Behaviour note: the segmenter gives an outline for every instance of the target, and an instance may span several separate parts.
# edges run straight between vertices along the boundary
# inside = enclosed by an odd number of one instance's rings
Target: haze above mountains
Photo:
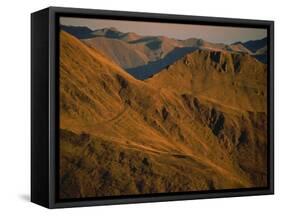
[[[258,60],[257,55],[266,52],[266,39],[228,45],[210,43],[206,41],[194,38],[180,41],[161,36],[157,37],[143,36],[132,33],[123,33],[113,28],[93,31],[84,27],[62,27],[60,34],[60,198],[78,198],[123,195],[244,188],[267,186],[267,82],[267,65]]]

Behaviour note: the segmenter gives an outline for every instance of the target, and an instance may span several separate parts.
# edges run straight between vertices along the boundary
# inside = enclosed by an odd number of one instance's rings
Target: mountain
[[[125,33],[119,38],[122,40],[128,42],[130,42],[138,40],[143,37],[133,32],[127,32],[129,33]]]
[[[267,61],[267,46],[266,46],[262,48],[261,48],[256,51],[255,55],[254,55],[256,59],[257,59],[261,62],[265,63],[266,65]]]
[[[93,32],[90,28],[82,26],[70,26],[62,25],[60,26],[61,30],[62,30],[69,33],[70,34],[80,39],[84,39],[93,37],[92,32]]]
[[[172,43],[175,47],[173,50],[169,50],[166,55],[158,60],[149,62],[146,64],[137,67],[131,68],[126,69],[129,73],[138,79],[143,80],[148,78],[159,72],[161,70],[178,60],[185,55],[196,50],[208,50],[222,52],[239,53],[243,53],[252,55],[252,52],[245,47],[244,47],[242,43],[238,43],[230,45],[226,45],[221,43],[213,43],[205,41],[201,39],[192,38],[183,41],[179,41]],[[256,59],[264,63],[266,63],[263,58],[263,56],[259,57],[260,56],[255,55]]]
[[[147,78],[160,70],[165,67],[169,64],[174,60],[191,50],[190,48],[185,48],[176,40],[161,36],[157,37],[142,37],[136,34],[130,33],[123,34],[118,31],[114,31],[111,29],[101,29],[103,30],[98,30],[93,33],[94,37],[87,39],[83,40],[88,46],[96,48],[102,52],[135,77],[139,79],[143,79]]]
[[[177,40],[161,36],[142,36],[128,32],[126,35],[131,35],[130,39],[124,36],[124,34],[116,30],[103,29],[98,31],[100,37],[86,40],[83,40],[91,46],[96,47],[101,51],[111,58],[123,68],[136,78],[142,80],[146,79],[163,69],[186,54],[197,49],[203,50],[222,51],[226,51],[236,53],[246,53],[254,56],[255,58],[263,63],[266,63],[266,53],[258,54],[251,51],[241,42],[239,42],[228,45],[221,43],[213,43],[196,38],[192,38],[185,40]],[[140,55],[142,60],[140,62],[139,58],[135,58],[124,49],[112,45],[112,40],[121,42],[125,45],[125,44]],[[107,40],[99,42],[102,38]],[[133,60],[125,61],[129,58]],[[266,48],[264,46],[261,50]],[[120,50],[122,50],[122,55],[120,51]]]
[[[262,40],[254,41],[249,41],[245,43],[238,42],[228,45],[221,43],[212,43],[201,39],[191,38],[184,40],[178,40],[162,36],[142,36],[132,32],[124,33],[115,28],[107,28],[92,30],[85,27],[62,26],[62,29],[80,39],[89,46],[96,48],[136,78],[143,80],[150,77],[172,63],[191,51],[197,49],[203,50],[226,51],[237,53],[247,53],[254,56],[258,60],[263,63],[266,63],[267,59],[266,53],[260,53],[261,51],[256,50],[266,42],[266,38]],[[259,50],[266,49],[266,43],[264,47]]]
[[[213,52],[206,50],[195,51],[181,57],[170,66],[145,81],[137,80],[104,54],[98,50],[89,46],[62,30],[60,34],[60,175],[60,198],[80,198],[121,195],[224,189],[266,186],[266,139],[264,131],[266,130],[266,112],[264,105],[250,101],[249,96],[266,97],[264,82],[264,66],[249,55],[242,54],[235,56],[230,53]],[[205,85],[214,88],[209,98],[206,90],[201,93]],[[238,101],[236,105],[230,102],[232,97]],[[222,95],[224,91],[232,92],[232,95]],[[223,88],[234,88],[234,90],[228,90]]]
[[[247,53],[252,55],[252,52],[244,46],[244,44],[240,42],[236,43],[229,45],[230,50],[237,52],[243,53]]]
[[[131,68],[136,67],[147,64],[149,60],[148,56],[144,54],[144,53],[132,46],[121,40],[107,38],[105,37],[94,37],[96,38],[92,38],[83,40],[87,45],[93,48],[95,48],[99,50],[123,68]]]
[[[267,64],[267,37],[264,38],[259,40],[251,40],[243,43],[241,42],[237,42],[242,45],[250,51],[248,53],[255,57],[257,60],[265,64]],[[232,46],[236,44],[238,44],[237,43],[230,45]]]
[[[96,40],[101,40],[102,38],[111,40],[105,40],[110,43],[114,40],[125,43],[133,49],[137,49],[140,53],[141,52],[149,58],[149,61],[155,61],[160,59],[166,56],[169,52],[178,47],[183,47],[182,43],[177,40],[162,36],[142,36],[132,32],[123,33],[113,27],[94,30],[90,29],[86,27],[62,26],[62,30],[66,31],[79,39],[86,39],[85,42],[91,44],[89,40],[93,40],[93,45]],[[100,47],[101,51],[104,51],[101,45]],[[124,68],[129,68],[129,64],[128,66]]]
[[[96,38],[102,38],[113,39],[121,41],[128,44],[128,46],[131,46],[132,48],[137,50],[145,55],[146,55],[150,62],[151,61],[155,61],[160,59],[164,57],[171,51],[175,48],[178,47],[182,47],[181,43],[179,41],[162,36],[141,36],[135,33],[130,32],[126,33],[121,32],[114,28],[103,28],[105,29],[100,29],[92,32],[93,39]],[[128,66],[124,68],[129,68]]]
[[[219,51],[201,50],[196,50],[170,65],[165,69],[157,73],[151,78],[146,81],[149,83],[153,83],[153,86],[165,86],[165,88],[176,89],[181,93],[188,92],[204,98],[210,98],[210,100],[219,101],[226,104],[232,108],[250,111],[266,112],[266,104],[263,102],[266,101],[266,85],[267,67],[248,54],[244,53],[232,53]]]
[[[142,80],[144,80],[152,76],[157,73],[161,70],[173,63],[188,53],[192,52],[198,48],[192,47],[182,47],[180,48],[176,48],[169,53],[163,58],[155,61],[149,62],[146,64],[131,68],[126,69],[128,72],[136,78]]]
[[[121,32],[116,29],[117,28],[112,27],[111,28],[107,28],[99,29],[93,31],[92,34],[93,37],[105,37],[114,39],[118,39],[123,36],[124,33]]]
[[[182,40],[183,45],[187,47],[196,47],[202,49],[207,49],[217,51],[226,50],[228,46],[222,43],[213,43],[206,41],[202,39],[192,38],[191,38],[183,41]]]
[[[267,46],[267,37],[264,38],[259,40],[251,40],[244,43],[243,44],[246,48],[250,50],[251,52],[256,53],[258,50]]]
[[[87,27],[83,26],[75,26],[61,25],[61,30],[62,30],[78,38],[79,39],[86,39],[96,37],[104,37],[114,39],[120,39],[124,41],[131,41],[136,40],[142,37],[135,33],[131,32],[125,33],[121,32],[117,29],[113,27],[109,28],[105,28],[101,29],[93,30]]]
[[[157,56],[155,60],[160,59],[160,58],[165,56],[172,50],[177,47],[183,47],[183,45],[177,40],[173,39],[163,36],[144,36],[137,40],[131,41],[129,42],[132,44],[139,44],[144,45],[152,51],[150,52],[154,52],[156,55]]]
[[[125,33],[121,32],[117,29],[113,27],[110,28],[105,28],[96,30],[92,32],[93,37],[104,37],[112,39],[117,39],[128,42],[137,40],[143,37],[133,32],[129,32]]]

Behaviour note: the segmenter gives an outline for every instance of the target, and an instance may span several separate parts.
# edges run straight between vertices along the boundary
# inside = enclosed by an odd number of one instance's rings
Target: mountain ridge
[[[62,31],[60,35],[60,165],[60,198],[80,198],[121,195],[208,190],[239,188],[246,188],[266,185],[266,140],[263,133],[266,120],[266,113],[254,105],[250,111],[247,107],[241,107],[233,110],[206,99],[203,94],[193,94],[187,90],[192,86],[192,76],[197,75],[196,81],[204,85],[208,69],[213,68],[208,77],[213,77],[211,84],[217,83],[225,76],[230,79],[235,71],[236,76],[243,76],[247,83],[255,84],[260,78],[246,72],[247,61],[256,61],[251,56],[243,55],[241,61],[241,67],[237,72],[230,66],[226,72],[220,70],[226,60],[227,65],[233,62],[232,56],[206,50],[196,51],[181,58],[166,69],[146,81],[141,81],[130,75],[117,64],[98,50],[89,46],[67,33]],[[165,84],[154,78],[169,74],[178,65],[180,70],[173,76],[181,78],[174,89]],[[232,93],[241,96],[249,91],[246,87],[237,85],[237,92]],[[208,58],[201,67],[196,67],[196,61],[201,61]],[[260,73],[262,66],[258,64],[255,70]],[[190,73],[190,67],[197,70]],[[256,122],[262,118],[264,123]],[[244,97],[239,97],[242,104]],[[167,80],[172,84],[174,80]]]
[[[220,43],[213,43],[197,38],[191,38],[184,40],[178,40],[162,36],[142,36],[132,32],[124,33],[115,28],[106,28],[93,30],[89,33],[88,31],[81,36],[72,29],[75,27],[70,27],[70,33],[84,41],[88,45],[92,47],[96,47],[132,75],[140,79],[146,79],[158,71],[170,64],[170,61],[165,62],[165,59],[170,60],[169,56],[172,56],[175,51],[179,49],[185,50],[196,49],[205,49],[217,51],[224,51],[244,53],[248,53],[263,63],[266,63],[267,59],[267,52],[260,53],[255,53],[257,50],[252,51],[256,41],[250,41],[247,43],[238,42],[228,45]],[[261,44],[265,39],[261,40],[258,40],[257,43]],[[68,28],[63,25],[64,30]],[[261,50],[265,49],[263,46]],[[78,29],[83,27],[77,27]],[[174,60],[178,60],[175,57]]]

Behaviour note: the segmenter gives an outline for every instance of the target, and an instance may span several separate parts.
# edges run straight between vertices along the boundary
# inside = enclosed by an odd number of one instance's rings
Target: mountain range
[[[258,60],[264,63],[267,61],[267,38],[254,41],[249,41],[244,43],[238,42],[228,45],[220,43],[213,43],[197,38],[191,38],[184,40],[179,40],[162,36],[142,36],[132,32],[123,33],[115,28],[107,28],[95,30],[92,30],[86,27],[62,26],[62,29],[80,39],[89,46],[97,48],[129,73],[138,79],[144,80],[152,76],[156,73],[184,55],[197,49],[204,49],[222,51],[226,51],[236,53],[246,53],[253,56]]]
[[[145,37],[132,33],[123,33],[114,28],[90,31],[83,28],[82,33],[63,27],[60,33],[60,190],[60,198],[77,198],[158,193],[263,187],[267,186],[267,109],[266,105],[267,97],[266,79],[267,75],[267,66],[255,58],[255,53],[260,49],[251,42],[247,47],[240,43],[229,45],[210,43],[196,38],[181,41],[164,37]],[[153,64],[153,74],[148,70]],[[135,71],[131,68],[142,68]]]

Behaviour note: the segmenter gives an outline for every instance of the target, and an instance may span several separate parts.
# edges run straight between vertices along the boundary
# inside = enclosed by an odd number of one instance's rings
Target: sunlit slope
[[[124,138],[130,137],[138,143],[144,143],[154,139],[160,143],[169,143],[165,140],[161,140],[157,131],[153,131],[148,125],[144,124],[142,117],[136,112],[144,110],[155,102],[151,96],[155,91],[145,84],[135,79],[94,49],[90,49],[78,40],[64,32],[61,35],[61,51],[62,49],[60,78],[61,88],[61,127],[70,129],[78,132],[85,131],[108,137],[108,139],[120,140],[125,143]],[[127,117],[127,122],[120,127],[115,128],[115,123],[119,124],[120,120],[124,121]],[[129,107],[136,107],[136,111]]]
[[[198,50],[177,61],[151,78],[146,82],[150,83],[154,86],[158,86],[159,89],[164,87],[168,89],[174,90],[180,93],[188,93],[203,99],[216,102],[230,109],[262,112],[266,112],[266,74],[267,68],[265,64],[259,62],[254,58],[247,54],[232,53],[228,52],[203,50]]]
[[[225,151],[229,153],[228,157],[243,170],[251,174],[251,178],[262,184],[266,183],[267,158],[266,153],[267,146],[266,133],[267,129],[266,90],[266,66],[247,54],[235,54],[226,52],[222,52],[203,50],[199,50],[187,55],[146,81],[148,83],[162,91],[168,91],[186,99],[188,106],[192,108],[191,114],[197,116],[203,124],[208,126],[212,130],[212,134],[215,135],[216,143],[224,146]],[[207,134],[202,131],[198,130],[198,134]]]
[[[228,109],[222,105],[202,99],[188,90],[189,80],[185,75],[179,81],[179,85],[174,90],[161,79],[153,81],[143,82],[135,79],[97,50],[88,47],[77,39],[61,31],[60,46],[60,126],[61,130],[60,155],[60,169],[61,197],[65,198],[165,192],[234,188],[241,187],[262,186],[266,184],[264,164],[265,136],[260,132],[264,130],[264,124],[259,122],[262,117],[266,122],[265,113],[242,111],[235,109]],[[156,76],[165,75],[166,71],[162,71]],[[186,87],[180,85],[184,82]]]

